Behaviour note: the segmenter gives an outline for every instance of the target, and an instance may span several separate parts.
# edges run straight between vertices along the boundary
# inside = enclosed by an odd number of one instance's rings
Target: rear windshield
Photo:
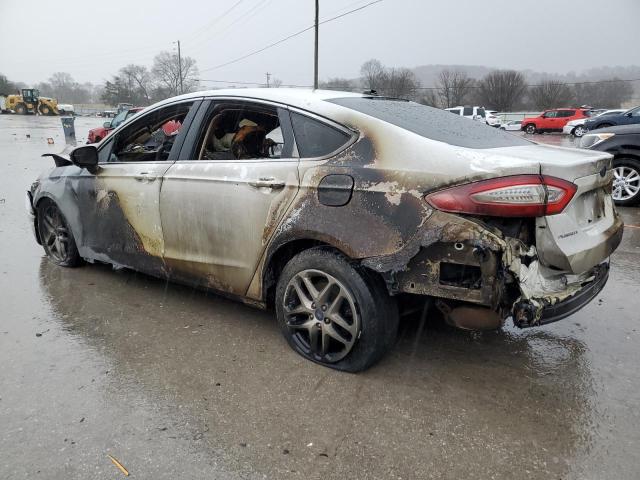
[[[464,117],[452,115],[450,112],[408,101],[375,97],[344,97],[327,100],[330,102],[379,119],[427,138],[457,146],[479,149],[531,145],[529,141],[517,136],[486,125],[482,122],[472,121]]]

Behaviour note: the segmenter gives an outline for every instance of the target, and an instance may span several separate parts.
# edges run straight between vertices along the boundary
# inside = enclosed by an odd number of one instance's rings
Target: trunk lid
[[[585,272],[608,258],[620,242],[623,224],[616,212],[611,196],[612,172],[612,157],[609,153],[539,145],[509,148],[509,154],[515,158],[536,160],[540,167],[540,174],[568,180],[577,186],[577,190],[571,201],[561,213],[536,219],[536,246],[540,262],[546,266],[577,274]]]

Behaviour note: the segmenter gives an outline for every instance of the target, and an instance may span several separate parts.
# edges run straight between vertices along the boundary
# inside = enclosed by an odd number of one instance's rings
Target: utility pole
[[[178,54],[179,72],[179,76],[180,94],[183,94],[183,75],[182,68],[181,53],[180,40],[177,41]]]
[[[271,73],[267,72],[265,73],[266,77],[266,84],[267,88],[270,88],[270,79]]]
[[[318,41],[319,19],[319,0],[315,0],[315,40],[314,63],[314,89],[318,89]]]

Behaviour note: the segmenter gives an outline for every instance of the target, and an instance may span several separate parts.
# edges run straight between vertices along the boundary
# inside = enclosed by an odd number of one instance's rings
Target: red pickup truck
[[[570,121],[589,117],[589,110],[582,108],[562,108],[558,109],[553,109],[545,111],[537,117],[530,117],[523,120],[520,128],[529,134],[549,132],[562,132],[564,126]]]
[[[89,131],[87,143],[90,144],[99,142],[106,137],[109,133],[123,122],[143,109],[141,106],[122,111],[109,121],[104,122],[103,126],[94,128]]]

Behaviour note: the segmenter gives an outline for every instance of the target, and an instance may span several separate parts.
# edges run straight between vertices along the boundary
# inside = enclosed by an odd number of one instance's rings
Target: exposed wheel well
[[[279,247],[270,257],[263,276],[263,290],[266,303],[268,308],[272,308],[274,304],[275,290],[278,279],[281,273],[288,261],[301,252],[314,247],[323,246],[333,248],[328,244],[320,241],[308,239],[301,239],[288,242]]]

